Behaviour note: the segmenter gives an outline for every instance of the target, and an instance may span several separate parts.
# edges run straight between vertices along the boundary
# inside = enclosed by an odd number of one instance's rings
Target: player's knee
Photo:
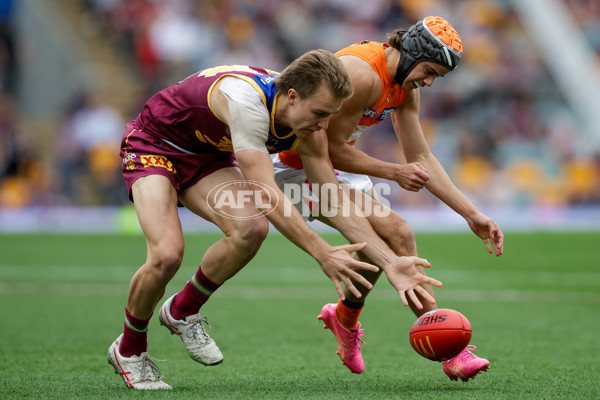
[[[391,247],[397,255],[405,256],[408,255],[416,255],[416,244],[414,231],[407,221],[400,217],[396,218],[393,218],[388,225],[389,231],[386,239]]]
[[[269,224],[266,218],[262,217],[246,221],[238,226],[231,234],[235,244],[243,249],[243,251],[250,253],[254,253],[258,251],[263,241],[265,240],[269,230]]]
[[[167,283],[175,274],[181,265],[183,258],[183,248],[173,247],[169,247],[156,251],[152,254],[151,263],[158,279]]]

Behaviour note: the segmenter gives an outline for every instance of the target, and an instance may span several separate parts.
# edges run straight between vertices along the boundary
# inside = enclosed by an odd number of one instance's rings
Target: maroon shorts
[[[179,194],[195,184],[204,177],[220,169],[230,167],[237,167],[237,162],[233,153],[229,152],[198,154],[188,154],[180,151],[160,139],[138,130],[134,124],[129,123],[126,127],[124,136],[121,145],[122,171],[127,187],[130,200],[133,200],[131,189],[133,183],[139,178],[151,175],[162,175],[168,178]]]

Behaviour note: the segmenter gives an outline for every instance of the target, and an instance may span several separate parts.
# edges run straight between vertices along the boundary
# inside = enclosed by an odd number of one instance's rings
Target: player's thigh
[[[247,184],[239,168],[224,168],[214,172],[180,194],[179,199],[184,206],[203,218],[216,224],[225,233],[246,226],[252,226],[268,224],[261,211],[255,206],[253,188]]]
[[[177,192],[167,177],[160,175],[150,175],[137,179],[132,186],[132,194],[137,215],[148,244],[149,253],[168,250],[178,252],[183,252],[183,235],[177,207]]]

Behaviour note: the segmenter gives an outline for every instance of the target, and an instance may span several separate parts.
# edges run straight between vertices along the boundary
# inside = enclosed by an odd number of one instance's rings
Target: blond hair
[[[332,53],[326,50],[319,49],[310,51],[301,56],[295,60],[288,66],[275,79],[275,83],[279,92],[286,93],[292,88],[296,90],[301,99],[309,97],[320,87],[322,83],[326,84],[336,98],[343,99],[350,97],[353,93],[353,89],[350,79],[342,62]]]

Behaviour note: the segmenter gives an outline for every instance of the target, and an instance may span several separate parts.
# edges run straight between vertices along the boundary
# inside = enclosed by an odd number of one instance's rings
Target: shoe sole
[[[488,365],[486,366],[481,368],[477,371],[471,375],[467,377],[461,377],[454,375],[448,375],[450,374],[446,373],[450,380],[454,381],[463,380],[461,381],[466,382],[470,379],[475,379],[477,375],[478,375],[489,370],[490,366]]]
[[[142,389],[136,388],[126,381],[124,377],[123,377],[123,373],[118,372],[117,367],[109,360],[108,359],[108,364],[115,368],[114,374],[119,375],[123,378],[125,383],[128,388],[134,390],[139,390],[137,391],[144,390],[153,390],[151,391],[157,390],[155,391],[162,390],[172,390],[172,386],[159,388],[146,389]]]

